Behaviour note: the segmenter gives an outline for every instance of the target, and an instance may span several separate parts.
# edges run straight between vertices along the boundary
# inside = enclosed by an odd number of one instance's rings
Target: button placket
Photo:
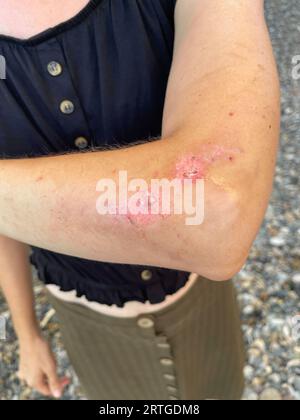
[[[72,149],[82,150],[87,148],[91,142],[91,138],[87,121],[85,117],[84,113],[70,74],[63,54],[59,45],[55,43],[52,48],[47,45],[47,49],[41,48],[39,51],[39,57],[45,76],[45,84],[47,84],[46,97],[50,111],[52,110],[56,120],[61,126],[63,140],[67,142],[66,146]]]
[[[151,315],[142,315],[137,318],[136,322],[140,333],[144,337],[149,338],[153,343],[155,352],[157,356],[157,362],[160,367],[161,377],[163,381],[165,387],[165,391],[166,395],[169,400],[179,400],[179,392],[177,384],[175,361],[172,354],[172,350],[171,345],[167,337],[156,333],[155,324],[155,317]]]
[[[160,335],[156,337],[156,345],[160,359],[160,363],[162,367],[162,371],[164,380],[166,385],[166,390],[170,400],[179,400],[179,390],[178,390],[176,374],[175,363],[172,353],[171,343],[170,345],[168,338]]]

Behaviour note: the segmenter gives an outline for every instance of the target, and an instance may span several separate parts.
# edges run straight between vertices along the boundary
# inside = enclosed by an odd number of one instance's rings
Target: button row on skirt
[[[162,371],[163,378],[166,385],[166,390],[168,394],[170,400],[179,400],[179,393],[177,385],[177,380],[176,376],[175,363],[172,353],[172,349],[167,337],[160,335],[156,334],[155,327],[155,318],[151,316],[142,316],[138,318],[137,323],[138,327],[146,333],[149,337],[153,337],[155,341],[155,345],[158,353],[158,358]]]

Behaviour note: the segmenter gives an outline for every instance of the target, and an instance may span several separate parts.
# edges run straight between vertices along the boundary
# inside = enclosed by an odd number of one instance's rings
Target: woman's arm
[[[29,341],[39,333],[39,327],[34,308],[34,299],[32,283],[32,278],[29,261],[29,247],[26,245],[3,236],[0,236],[0,285],[2,289],[10,308],[16,332],[21,342]]]
[[[56,373],[56,365],[54,357],[47,342],[43,339],[41,333],[34,309],[34,300],[31,271],[28,257],[30,248],[26,245],[3,236],[0,236],[0,286],[8,303],[17,335],[19,339],[20,349],[20,368],[19,372],[20,378],[26,381],[30,385],[45,395],[52,395],[56,397],[60,396],[63,388],[67,383],[65,378],[59,379]]]
[[[165,105],[162,140],[121,150],[22,160],[0,161],[0,232],[16,239],[63,253],[101,261],[159,266],[197,272],[212,279],[224,280],[236,273],[244,263],[262,221],[272,187],[279,133],[279,89],[278,76],[264,16],[262,0],[178,0],[176,8],[176,38],[174,56]],[[96,185],[99,179],[110,178],[119,186],[118,171],[127,171],[129,179],[141,178],[149,183],[152,178],[184,178],[193,166],[191,156],[197,164],[197,178],[205,178],[205,221],[199,226],[186,226],[185,221],[186,215],[155,218],[155,223],[145,223],[144,218],[101,216],[96,212]]]

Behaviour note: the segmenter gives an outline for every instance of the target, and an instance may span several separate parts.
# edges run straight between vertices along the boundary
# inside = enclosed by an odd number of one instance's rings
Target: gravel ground
[[[236,279],[236,283],[242,313],[243,327],[248,356],[245,371],[246,383],[245,400],[300,400],[300,319],[296,317],[300,312],[300,207],[299,184],[300,146],[300,81],[292,80],[292,57],[300,54],[300,0],[268,0],[266,4],[268,20],[279,65],[282,84],[282,142],[275,182],[275,189],[265,222],[253,248],[248,263]],[[16,339],[12,329],[6,304],[0,294],[0,314],[7,316],[8,336],[6,341],[0,341],[0,400],[43,399],[38,395],[26,388],[20,386],[16,377],[18,351]],[[39,318],[43,320],[44,330],[52,341],[60,366],[72,378],[72,382],[63,399],[83,399],[78,382],[70,366],[62,345],[58,326],[55,317],[51,317],[51,309],[47,301],[41,285],[35,280],[35,290],[37,298],[37,309]]]

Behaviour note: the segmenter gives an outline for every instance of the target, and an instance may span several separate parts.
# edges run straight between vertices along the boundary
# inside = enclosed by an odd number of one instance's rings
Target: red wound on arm
[[[226,148],[222,146],[212,145],[205,145],[199,154],[190,154],[182,158],[177,162],[176,167],[176,177],[180,179],[190,179],[194,180],[199,179],[205,179],[206,176],[211,166],[217,162],[224,161],[232,162],[235,156],[241,152],[239,149]]]

